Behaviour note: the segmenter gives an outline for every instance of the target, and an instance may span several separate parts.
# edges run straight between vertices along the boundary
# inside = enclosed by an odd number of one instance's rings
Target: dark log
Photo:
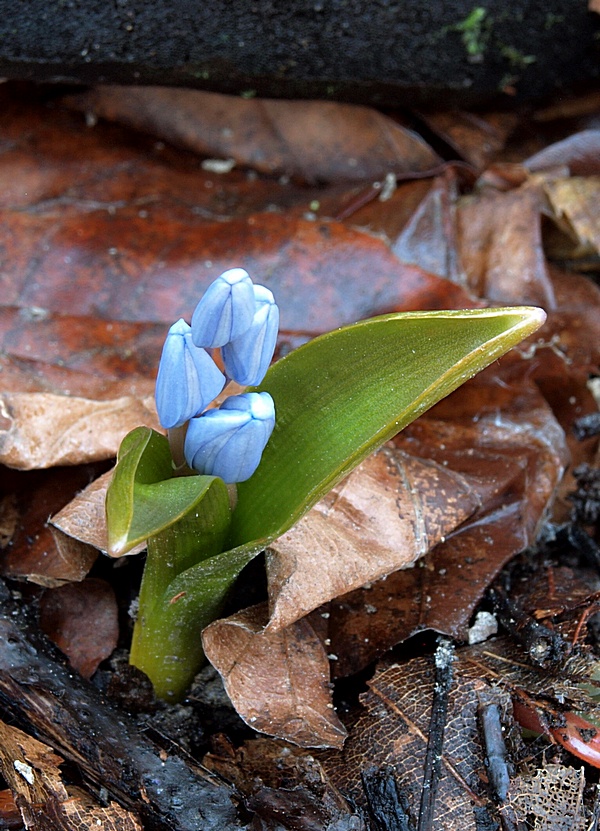
[[[216,0],[210,3],[193,0],[26,0],[0,0],[0,75],[10,78],[57,82],[182,85],[238,94],[330,99],[390,105],[440,103],[446,105],[472,103],[503,91],[528,97],[543,95],[599,75],[598,38],[600,16],[589,12],[586,0],[480,0],[438,0],[429,4],[403,0],[289,0],[279,3],[268,0]]]
[[[192,768],[183,757],[165,754],[141,736],[132,720],[112,708],[95,688],[65,666],[49,644],[11,599],[5,586],[0,583],[0,709],[9,720],[52,747],[65,759],[77,765],[84,779],[96,795],[103,792],[127,809],[138,813],[147,831],[238,831],[245,826],[237,818],[234,791],[200,766]]]

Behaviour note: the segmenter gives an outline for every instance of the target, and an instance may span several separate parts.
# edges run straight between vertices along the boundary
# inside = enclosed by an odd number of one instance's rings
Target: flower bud
[[[162,352],[155,389],[155,399],[160,422],[163,427],[167,429],[178,427],[203,410],[222,390],[225,384],[225,377],[205,350],[193,345],[190,326],[181,318],[169,329]]]
[[[267,392],[242,394],[227,398],[219,409],[210,410],[190,421],[185,441],[184,451],[187,463],[191,468],[202,474],[219,476],[228,484],[244,481],[252,476],[260,462],[261,456],[274,428],[275,420],[274,401]]]
[[[194,344],[199,347],[220,347],[245,332],[251,324],[255,310],[254,294],[252,281],[246,271],[240,268],[235,268],[224,272],[210,285],[198,303],[192,318],[192,335]]]
[[[240,384],[254,386],[260,384],[264,377],[271,361],[276,346],[279,323],[279,311],[271,291],[264,286],[256,285],[254,289],[255,308],[253,318],[248,330],[222,347],[222,355],[227,375]]]

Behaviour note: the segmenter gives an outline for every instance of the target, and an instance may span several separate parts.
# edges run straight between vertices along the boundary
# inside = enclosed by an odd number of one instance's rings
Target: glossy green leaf
[[[151,597],[144,597],[144,591],[140,596],[140,610],[134,631],[130,657],[130,662],[145,672],[152,681],[157,696],[170,701],[181,700],[204,659],[201,631],[221,614],[227,595],[242,569],[261,549],[244,546],[237,550],[223,553],[204,560],[175,577],[165,590],[156,594],[154,603],[147,609]],[[149,541],[147,566],[144,575],[144,584],[150,592],[154,587],[153,575],[146,576],[148,569],[169,559],[169,533]]]
[[[212,534],[211,528],[203,527],[197,517],[206,515],[206,510],[199,512],[199,504],[205,500],[228,503],[227,489],[221,479],[211,476],[195,476],[173,477],[173,466],[168,441],[164,436],[146,427],[138,427],[126,436],[120,448],[117,466],[107,493],[106,503],[109,555],[119,556],[177,522],[183,517],[196,514],[196,534],[201,534],[203,538]],[[214,545],[207,542],[207,548],[214,554]]]
[[[232,519],[228,543],[232,547],[254,540],[270,540],[289,529],[300,516],[371,452],[450,392],[539,328],[546,316],[540,308],[521,307],[459,311],[415,312],[386,315],[333,331],[306,344],[272,366],[259,390],[269,391],[275,401],[276,425],[256,473],[238,487],[238,501]]]

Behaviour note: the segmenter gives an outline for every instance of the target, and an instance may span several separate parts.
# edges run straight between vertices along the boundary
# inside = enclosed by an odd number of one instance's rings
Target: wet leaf
[[[390,172],[423,171],[439,165],[440,159],[418,135],[375,110],[355,105],[320,101],[291,101],[241,98],[194,90],[147,87],[129,87],[101,86],[74,99],[74,104],[88,112],[138,128],[205,156],[214,156],[265,172],[301,176],[307,181],[360,180],[376,179]]]
[[[42,597],[40,605],[40,626],[48,636],[67,656],[72,667],[85,677],[90,678],[104,659],[108,658],[116,647],[119,633],[117,606],[113,589],[107,582],[96,578],[87,578],[81,582],[68,584],[46,591]]]
[[[341,747],[347,733],[333,710],[329,680],[329,663],[323,646],[308,621],[303,620],[279,632],[264,632],[263,628],[267,618],[266,605],[245,610],[229,618],[217,621],[204,629],[203,640],[206,655],[222,676],[227,693],[240,716],[254,729],[305,747]]]
[[[399,569],[413,566],[418,559],[450,533],[480,506],[479,495],[471,489],[467,480],[435,463],[409,456],[389,444],[362,464],[337,486],[291,529],[269,546],[267,557],[270,605],[269,630],[281,629],[326,602]]]

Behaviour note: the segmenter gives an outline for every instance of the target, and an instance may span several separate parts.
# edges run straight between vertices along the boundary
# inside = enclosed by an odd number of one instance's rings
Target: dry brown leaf
[[[586,831],[590,828],[583,801],[583,797],[586,781],[583,767],[579,770],[556,764],[547,764],[537,770],[534,776],[521,775],[516,777],[511,783],[507,804],[515,813],[515,817],[534,831]]]
[[[493,112],[480,115],[466,111],[453,109],[420,113],[421,117],[430,129],[443,140],[462,158],[478,169],[483,169],[504,146],[509,135],[519,121],[516,112]]]
[[[544,197],[537,185],[528,182],[521,187],[504,193],[486,188],[481,194],[462,197],[457,208],[459,262],[470,289],[479,297],[504,304],[527,304],[538,305],[549,311],[556,307],[554,292],[548,273],[542,245],[541,214],[544,207]]]
[[[329,636],[333,653],[339,658],[331,668],[337,676],[355,673],[389,648],[427,627],[465,641],[472,611],[497,573],[511,557],[533,543],[567,459],[563,432],[534,384],[519,376],[529,368],[510,359],[502,370],[492,366],[404,430],[394,441],[396,446],[416,459],[428,458],[447,474],[459,477],[482,507],[421,560],[418,568],[406,569],[335,600],[329,607]]]
[[[419,136],[377,111],[366,107],[323,101],[251,100],[201,91],[169,88],[104,86],[71,100],[80,108],[149,132],[173,143],[204,155],[215,156],[265,172],[302,176],[306,181],[365,180],[379,178],[388,172],[423,171],[439,165],[440,159]]]
[[[22,393],[0,393],[0,461],[8,466],[24,470],[62,465],[83,463],[115,457],[122,438],[130,431],[141,424],[158,429],[158,423],[153,398],[141,400],[128,396],[106,402],[52,394]]]
[[[63,782],[58,766],[63,761],[51,748],[15,728],[0,721],[0,768],[4,778],[10,786],[26,827],[32,831],[72,831],[76,829],[83,831],[142,831],[142,827],[136,816],[112,801],[105,807],[100,806],[85,793],[74,789],[70,794]]]
[[[341,747],[347,734],[334,711],[329,683],[329,663],[322,644],[307,620],[300,621],[279,632],[263,632],[267,613],[266,604],[247,609],[229,618],[213,622],[203,633],[203,645],[208,658],[222,676],[227,693],[240,716],[254,729],[292,742],[303,747]]]
[[[282,816],[293,822],[294,831],[316,831],[323,828],[332,831],[366,831],[366,825],[356,813],[351,810],[342,796],[331,784],[322,766],[312,753],[283,742],[261,737],[251,739],[234,748],[225,736],[213,737],[211,752],[203,757],[202,764],[229,782],[245,797],[247,806],[264,818],[271,819],[275,824]]]
[[[107,533],[105,507],[106,493],[113,474],[111,469],[95,480],[79,493],[61,510],[50,519],[49,523],[59,550],[76,543],[87,546],[91,546],[105,553],[107,549]],[[139,546],[131,553],[138,553],[142,550]]]
[[[71,583],[46,591],[40,601],[40,627],[68,658],[70,665],[86,678],[90,678],[104,659],[108,658],[116,647],[119,633],[117,605],[113,589],[106,581],[95,578],[88,578],[79,583]]]
[[[267,555],[267,567],[271,616],[268,629],[278,631],[329,600],[400,569],[409,567],[474,512],[480,505],[479,499],[462,476],[429,461],[412,457],[387,444],[382,450],[367,459],[290,530],[270,545]]]
[[[600,230],[598,219],[600,212],[600,176],[572,177],[565,179],[549,179],[544,184],[544,189],[547,194],[557,222],[563,229],[578,241],[583,252],[593,251],[600,254]]]

